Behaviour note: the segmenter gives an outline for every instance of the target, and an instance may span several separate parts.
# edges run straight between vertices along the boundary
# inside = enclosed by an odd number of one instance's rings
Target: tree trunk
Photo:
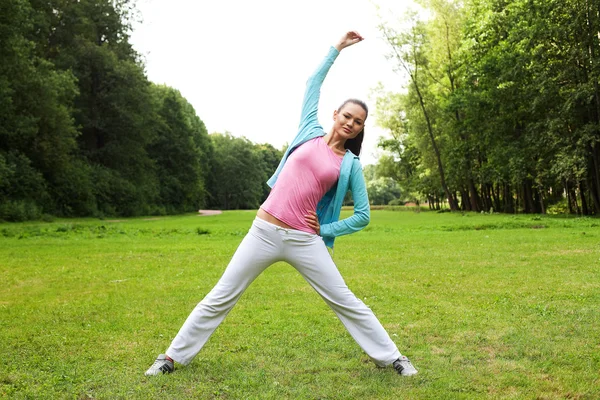
[[[414,87],[419,100],[420,107],[426,122],[429,137],[433,147],[440,175],[440,183],[447,197],[450,208],[453,211],[458,210],[454,199],[446,183],[444,170],[439,149],[436,142],[433,132],[433,128],[431,123],[430,116],[425,106],[425,103],[419,86],[418,73],[420,68],[420,63],[416,55],[416,52],[418,48],[418,41],[416,40],[410,44],[412,49],[412,64],[404,57],[399,53],[394,41],[385,31],[383,32],[402,67],[408,74]]]
[[[475,185],[474,181],[472,177],[470,177],[468,182],[469,186],[469,197],[472,211],[480,211],[479,202],[479,197]],[[470,161],[469,164],[470,166]]]
[[[586,0],[586,5],[588,33],[588,50],[590,58],[590,71],[592,72],[592,76],[594,91],[595,116],[594,121],[597,127],[600,127],[600,92],[599,83],[596,74],[593,73],[596,69],[594,64],[596,60],[595,55],[598,37],[597,27],[595,26],[592,14],[590,2]],[[600,211],[600,166],[599,157],[600,149],[597,142],[591,145],[591,152],[593,160],[593,169],[592,174],[596,178],[591,182],[593,183],[590,188],[594,199],[596,210]]]
[[[490,184],[486,183],[482,185],[481,192],[481,200],[482,206],[481,204],[481,209],[487,212],[489,212],[491,208],[493,208],[491,200],[490,189]]]
[[[594,72],[596,68],[594,64],[596,60],[595,55],[596,47],[599,43],[593,43],[597,40],[598,36],[597,28],[595,28],[593,19],[591,13],[591,9],[588,1],[586,1],[587,10],[588,28],[588,50],[590,57],[590,71]],[[592,74],[594,93],[595,115],[595,121],[597,125],[600,124],[600,92],[599,83],[597,78],[595,74]]]
[[[490,184],[490,185],[492,200],[494,205],[494,209],[497,211],[501,210],[500,203],[500,199],[498,195],[499,189],[498,187],[496,191],[494,189],[494,183]]]
[[[565,181],[565,190],[567,197],[567,202],[569,210],[569,214],[574,214],[574,209],[573,211],[572,205],[571,192],[568,185],[568,181],[566,179]]]
[[[463,188],[460,193],[461,196],[461,200],[460,209],[464,211],[472,211],[470,202],[468,201],[469,197],[468,192]]]
[[[571,187],[570,190],[570,196],[571,200],[573,203],[573,209],[577,215],[580,215],[581,213],[578,202],[577,201],[577,197],[576,192],[574,187]]]
[[[515,212],[514,205],[514,200],[512,191],[509,184],[504,184],[504,212],[509,213],[513,213]]]
[[[590,189],[594,203],[596,211],[600,211],[600,172],[599,147],[597,143],[592,147],[592,167],[590,173],[591,182]]]
[[[524,212],[527,213],[534,213],[535,211],[531,181],[530,180],[526,180],[523,184],[523,196]]]
[[[465,153],[466,164],[467,162],[466,168],[468,175],[468,185],[470,205],[470,211],[479,211],[477,192],[474,183],[472,175],[471,158],[469,152]],[[453,73],[453,59],[452,50],[450,46],[450,28],[447,22],[445,23],[446,29],[446,46],[448,61],[448,65],[446,70],[450,85],[450,92],[452,96],[456,90],[455,81],[455,77]],[[467,143],[468,141],[463,132],[459,128],[459,137],[463,142]],[[458,109],[455,109],[455,116],[456,120],[460,125],[460,114]],[[450,202],[451,211],[453,209],[452,201]]]
[[[424,101],[414,74],[411,74],[414,86],[418,96],[421,109],[426,120],[427,127],[429,136],[435,153],[439,172],[440,176],[441,185],[448,199],[449,204],[451,211],[456,211],[457,207],[452,195],[446,183],[444,170],[441,158],[441,155],[434,136],[429,114],[425,106]]]
[[[538,214],[543,214],[544,207],[543,203],[543,199],[542,192],[539,190],[535,190],[533,191],[534,203],[534,212]]]
[[[593,186],[593,182],[591,177],[589,173],[586,181],[586,185],[588,189],[589,199],[588,206],[592,215],[598,214],[600,213],[600,209],[596,204],[597,199],[595,198],[595,194],[593,190],[591,189]]]
[[[585,183],[584,181],[580,181],[579,184],[579,189],[581,198],[581,202],[582,214],[585,215],[590,215],[590,213],[587,204],[586,196]]]

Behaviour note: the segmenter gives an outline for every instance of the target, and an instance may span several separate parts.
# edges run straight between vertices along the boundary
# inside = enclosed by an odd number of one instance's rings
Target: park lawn
[[[420,369],[417,377],[399,377],[393,370],[376,368],[343,328],[342,324],[294,269],[282,262],[271,267],[253,283],[195,360],[187,367],[177,366],[173,375],[153,377],[143,375],[158,353],[164,351],[193,307],[213,287],[254,218],[254,212],[237,211],[209,217],[191,215],[154,219],[92,220],[59,220],[48,223],[0,224],[0,354],[4,364],[0,372],[0,396],[8,398],[131,399],[257,399],[466,399],[477,398],[510,399],[600,399],[600,219],[518,215],[375,211],[365,231],[337,239],[333,257],[351,289],[373,310],[401,350]]]

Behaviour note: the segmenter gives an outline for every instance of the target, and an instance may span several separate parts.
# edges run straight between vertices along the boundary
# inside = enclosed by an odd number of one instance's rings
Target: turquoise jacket
[[[358,157],[348,150],[342,160],[338,182],[325,194],[318,204],[317,213],[320,225],[320,234],[328,247],[333,248],[335,237],[359,231],[369,224],[370,216],[370,208],[361,164]],[[272,188],[275,184],[279,174],[289,156],[294,150],[307,141],[326,134],[317,119],[318,106],[321,86],[329,70],[339,53],[335,48],[331,47],[327,55],[315,72],[308,80],[303,103],[300,123],[298,132],[286,151],[276,171],[266,183]],[[354,214],[347,218],[339,220],[343,201],[347,191],[351,191],[354,204]]]

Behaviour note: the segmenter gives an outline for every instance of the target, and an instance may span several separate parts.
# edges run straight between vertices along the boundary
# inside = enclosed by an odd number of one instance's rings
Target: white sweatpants
[[[184,365],[189,364],[236,303],[247,288],[267,267],[279,261],[290,263],[318,293],[333,310],[354,339],[379,367],[389,365],[400,356],[398,349],[371,310],[349,290],[320,236],[296,230],[282,228],[256,217],[250,230],[239,246],[219,282],[193,310],[166,352],[169,357]]]

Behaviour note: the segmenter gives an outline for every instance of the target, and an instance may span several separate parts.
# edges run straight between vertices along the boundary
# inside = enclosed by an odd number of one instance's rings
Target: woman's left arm
[[[312,75],[308,78],[303,102],[300,120],[300,129],[305,129],[309,126],[320,126],[317,118],[320,95],[320,89],[329,70],[337,57],[342,50],[359,42],[365,39],[357,32],[355,31],[349,31],[343,35],[337,43],[330,50],[325,58]]]
[[[364,178],[362,168],[358,162],[352,168],[349,188],[352,194],[354,205],[354,212],[352,216],[332,223],[326,224],[320,226],[320,235],[324,237],[336,237],[352,233],[359,231],[368,225],[370,221],[370,207]]]

